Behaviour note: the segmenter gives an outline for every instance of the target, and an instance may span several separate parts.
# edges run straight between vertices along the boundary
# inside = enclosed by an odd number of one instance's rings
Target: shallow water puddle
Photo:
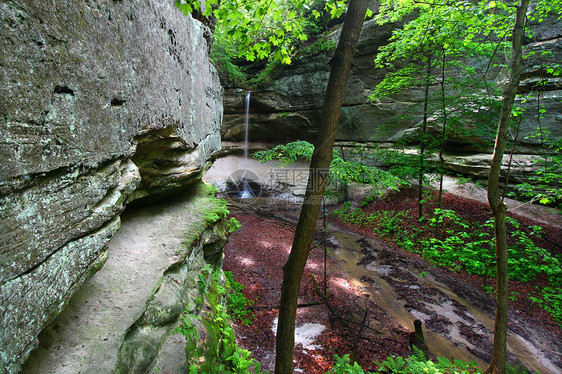
[[[405,301],[400,299],[392,286],[380,276],[384,275],[390,275],[394,270],[392,266],[373,263],[362,265],[357,264],[362,259],[361,246],[358,242],[358,237],[342,232],[331,232],[333,236],[339,244],[333,254],[349,277],[356,286],[360,287],[367,293],[375,294],[382,305],[378,305],[393,316],[406,329],[413,332],[413,321],[417,319],[423,319],[419,312],[408,310],[405,305]],[[425,341],[430,351],[435,355],[475,362],[484,369],[485,363],[465,348],[428,329],[424,329]],[[367,277],[375,282],[374,285],[361,281],[361,277]],[[415,287],[415,284],[408,287]]]
[[[326,328],[324,325],[317,323],[305,323],[300,325],[295,326],[295,345],[301,344],[304,349],[311,350],[316,350],[320,348],[320,346],[313,344],[317,337],[319,337]],[[272,331],[276,334],[278,323],[278,318],[276,317],[273,322]]]

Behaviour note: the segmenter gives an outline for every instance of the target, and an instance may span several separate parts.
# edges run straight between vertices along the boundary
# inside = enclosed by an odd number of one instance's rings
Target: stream
[[[377,305],[410,332],[414,331],[414,320],[422,320],[424,328],[425,342],[432,355],[474,362],[484,371],[491,359],[493,339],[494,311],[493,302],[490,297],[475,287],[459,282],[441,269],[432,267],[422,260],[400,254],[383,243],[335,225],[328,225],[328,246],[332,257],[341,267],[350,281],[373,300],[377,300]],[[560,354],[560,338],[518,319],[517,315],[509,316],[517,331],[510,329],[508,335],[508,359],[534,372],[547,373],[562,373]],[[231,201],[233,209],[237,207],[265,216],[293,223],[297,223],[300,206],[296,198],[285,201],[281,198],[262,195],[242,203]],[[215,163],[219,169],[210,171],[206,181],[217,184],[226,171],[234,169],[227,164]],[[302,180],[292,185],[293,191],[284,191],[277,196],[297,195],[303,191]],[[266,175],[271,165],[253,164],[250,169],[257,175]],[[291,186],[291,183],[277,181],[276,185]]]
[[[434,355],[476,362],[481,369],[485,369],[491,347],[491,338],[494,322],[492,315],[475,307],[468,301],[439,280],[437,275],[427,271],[421,272],[409,263],[399,259],[381,259],[365,263],[363,238],[347,233],[335,231],[330,233],[337,242],[336,250],[331,254],[339,261],[353,283],[369,293],[376,293],[383,304],[379,306],[393,316],[403,327],[413,331],[413,320],[418,319],[425,323],[425,343]],[[510,330],[508,334],[508,350],[512,356],[516,356],[516,360],[533,372],[548,373],[560,373],[560,369],[546,356],[557,352],[547,349],[547,354],[536,348],[537,341],[532,342]],[[435,319],[441,323],[435,324]]]
[[[369,264],[368,266],[358,265],[363,258],[361,245],[358,241],[361,239],[348,233],[338,232],[331,233],[337,242],[337,248],[331,255],[339,262],[353,284],[361,288],[373,298],[377,294],[383,303],[378,305],[392,316],[405,328],[413,332],[414,321],[420,317],[406,308],[405,303],[400,297],[390,283],[380,276],[392,272],[392,268],[388,265]],[[474,361],[481,367],[485,367],[485,362],[470,352],[462,345],[458,345],[427,328],[424,332],[426,344],[431,352],[437,356],[443,356],[458,359],[469,362]],[[425,283],[434,283],[428,277],[422,278],[415,274]],[[418,285],[408,285],[413,289],[419,289]],[[413,272],[410,268],[405,271]],[[368,282],[361,280],[368,278]]]

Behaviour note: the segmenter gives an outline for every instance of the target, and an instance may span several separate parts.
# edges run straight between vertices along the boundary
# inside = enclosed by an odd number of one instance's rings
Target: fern
[[[380,366],[378,372],[395,373],[402,373],[402,371],[406,366],[406,362],[403,358],[399,356],[395,357],[391,356],[388,356],[387,359],[380,363],[375,361],[375,363]]]
[[[415,346],[412,346],[412,349],[414,353],[414,357],[417,361],[422,362],[426,361],[427,359],[423,351],[419,349]]]

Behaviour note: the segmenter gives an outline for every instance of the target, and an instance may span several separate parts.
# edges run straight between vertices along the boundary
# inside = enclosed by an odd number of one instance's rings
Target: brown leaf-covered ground
[[[319,295],[323,286],[324,253],[322,236],[318,234],[308,260],[301,286],[300,304],[318,303],[298,308],[297,326],[307,323],[322,324],[325,328],[311,346],[297,345],[295,352],[295,371],[307,373],[326,373],[334,363],[334,355],[352,354],[365,370],[374,370],[378,367],[372,361],[382,361],[389,355],[407,355],[411,353],[410,342],[412,326],[406,326],[381,306],[388,302],[377,291],[372,292],[354,282],[342,267],[342,262],[329,256],[327,260],[327,281],[329,296],[326,304]],[[245,285],[244,295],[254,302],[253,323],[248,326],[236,322],[236,330],[240,345],[252,351],[255,358],[261,361],[264,368],[273,370],[275,346],[274,321],[277,316],[283,267],[290,251],[294,232],[294,220],[298,217],[297,206],[288,205],[232,208],[233,215],[242,223],[242,227],[232,235],[225,249],[224,269],[233,271],[235,280]],[[397,296],[409,309],[421,311],[430,298],[445,300],[438,289],[427,287],[421,287],[425,295],[420,296],[420,290],[413,291],[416,280],[406,268],[412,266],[437,278],[476,307],[493,317],[493,297],[480,291],[483,279],[461,272],[453,272],[433,267],[417,255],[402,250],[390,241],[385,243],[376,238],[372,230],[354,227],[329,217],[330,228],[348,232],[359,237],[363,253],[362,263],[369,263],[369,256],[376,256],[381,263],[385,260],[404,263],[404,267],[393,271],[385,280],[394,288]],[[550,315],[528,299],[535,285],[547,281],[539,280],[533,284],[512,282],[509,290],[520,295],[511,305],[511,328],[530,340],[544,339],[548,344],[543,353],[558,367],[562,367],[560,354],[562,330]],[[488,208],[482,203],[445,193],[443,207],[456,210],[475,220],[486,220],[489,216]],[[417,211],[417,202],[413,189],[389,194],[386,199],[372,203],[367,209],[408,210]],[[491,346],[491,332],[475,332],[474,326],[456,322],[458,329],[465,339],[481,349],[472,349],[473,353],[484,356]],[[560,227],[543,225],[546,231],[545,239],[539,244],[559,254],[562,235]],[[434,315],[426,324],[426,328],[445,333],[450,329],[452,322],[439,315]],[[451,304],[458,312],[467,309],[453,300]],[[416,225],[416,217],[411,216],[406,224]],[[525,224],[534,224],[529,218],[521,218]],[[375,252],[371,250],[373,239],[378,248]],[[334,246],[328,243],[329,250],[334,250]],[[369,283],[368,276],[361,281]],[[484,363],[489,357],[481,357]],[[399,287],[408,283],[410,287]],[[517,358],[510,357],[517,364]]]

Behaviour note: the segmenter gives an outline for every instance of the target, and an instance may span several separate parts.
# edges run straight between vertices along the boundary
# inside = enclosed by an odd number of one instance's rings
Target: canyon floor
[[[382,241],[373,236],[330,218],[327,223],[327,282],[329,294],[326,304],[318,294],[317,285],[322,291],[324,283],[324,255],[322,230],[316,237],[301,288],[301,304],[313,304],[298,309],[295,368],[305,373],[324,373],[332,366],[334,354],[354,353],[356,359],[367,369],[374,370],[373,360],[380,361],[389,355],[411,354],[410,340],[414,319],[423,319],[427,346],[433,354],[474,361],[483,366],[489,357],[493,316],[493,297],[481,291],[479,280],[469,276],[432,267],[420,258]],[[123,332],[139,317],[158,278],[173,260],[193,219],[190,197],[186,195],[146,207],[128,208],[122,218],[122,227],[109,245],[109,257],[105,265],[75,296],[68,307],[39,337],[38,346],[24,367],[23,373],[108,373],[114,367]],[[253,352],[266,369],[272,369],[274,361],[274,333],[283,267],[290,249],[300,205],[291,203],[268,204],[258,201],[256,205],[231,205],[231,214],[240,220],[242,227],[231,236],[225,250],[224,268],[233,272],[236,280],[244,284],[246,297],[254,301],[254,321],[250,326],[236,325],[239,343]],[[540,373],[560,373],[562,366],[560,355],[562,348],[560,327],[539,308],[520,299],[510,307],[510,359]],[[174,334],[166,358],[154,364],[154,373],[180,373],[185,359],[185,338]],[[553,227],[558,243],[562,226],[559,213],[522,205],[516,210]],[[458,190],[453,199],[481,211],[479,201],[466,198]],[[471,188],[464,192],[482,196],[478,190]]]
[[[108,245],[108,258],[103,266],[72,298],[61,314],[40,333],[38,340],[38,348],[32,352],[21,373],[30,374],[104,374],[114,372],[118,359],[118,352],[127,331],[144,312],[158,282],[166,270],[176,262],[185,241],[187,231],[195,231],[204,217],[198,213],[201,204],[188,193],[147,206],[128,207],[121,217],[121,227]],[[184,370],[186,341],[179,333],[170,337],[158,362],[154,363],[154,373],[180,373]]]
[[[410,345],[415,319],[422,319],[427,345],[431,355],[473,361],[483,370],[490,360],[493,338],[494,296],[481,291],[482,279],[462,272],[452,272],[433,266],[419,256],[405,251],[366,231],[346,224],[332,217],[328,211],[326,245],[328,251],[326,279],[324,276],[324,251],[321,219],[302,282],[299,303],[305,305],[298,310],[296,335],[295,372],[324,373],[334,364],[334,355],[351,354],[367,370],[376,370],[375,361],[381,361],[390,355],[407,355],[412,353]],[[233,272],[235,280],[244,284],[246,297],[254,302],[254,321],[248,326],[238,323],[236,328],[241,346],[252,351],[266,369],[272,370],[274,365],[275,330],[283,267],[290,251],[299,209],[299,204],[270,204],[258,200],[250,204],[231,204],[232,215],[242,223],[242,227],[232,235],[226,247],[224,269]],[[562,373],[562,331],[557,323],[537,305],[528,300],[533,285],[513,281],[509,292],[519,292],[520,297],[511,301],[508,344],[510,363],[541,373]],[[508,205],[528,224],[537,224],[547,227],[555,243],[561,243],[562,222],[557,211],[508,201]],[[480,215],[486,208],[482,200],[487,196],[482,189],[473,185],[459,185],[448,179],[446,199],[451,209],[456,205]],[[388,205],[400,205],[410,197],[405,193],[388,201]],[[329,294],[328,299],[321,298],[325,278]]]

